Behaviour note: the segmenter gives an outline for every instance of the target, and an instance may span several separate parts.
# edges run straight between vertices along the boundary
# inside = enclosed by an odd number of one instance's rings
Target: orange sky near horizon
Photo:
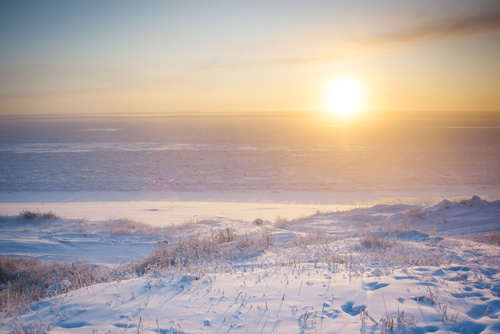
[[[343,76],[355,78],[363,87],[362,107],[365,112],[384,111],[500,111],[500,3],[496,1],[382,1],[378,2],[358,1],[349,4],[334,1],[216,2],[137,2],[63,1],[39,2],[22,0],[1,2],[0,10],[0,115],[84,114],[93,115],[116,113],[299,111],[328,113],[328,88],[332,81]]]

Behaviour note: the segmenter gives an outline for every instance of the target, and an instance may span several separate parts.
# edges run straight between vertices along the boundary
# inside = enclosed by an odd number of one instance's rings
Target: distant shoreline
[[[303,204],[316,204],[320,205],[337,204],[350,204],[370,203],[375,204],[382,203],[386,204],[403,203],[423,203],[428,204],[439,201],[445,198],[451,200],[460,200],[469,198],[473,195],[477,195],[486,200],[493,200],[500,199],[500,193],[496,188],[477,190],[456,189],[440,190],[385,190],[333,191],[329,190],[299,191],[290,190],[246,191],[237,190],[205,191],[112,191],[108,190],[98,191],[0,191],[0,203],[60,203],[83,202],[117,202],[144,201],[153,202],[157,201],[208,202],[257,203]]]
[[[403,196],[398,196],[394,193],[370,192],[359,193],[293,192],[171,192],[102,192],[0,192],[0,215],[7,216],[18,215],[21,211],[53,212],[61,217],[94,221],[104,221],[108,219],[127,218],[154,226],[178,225],[190,221],[221,219],[253,221],[258,218],[273,221],[279,217],[283,219],[295,219],[321,212],[332,212],[350,210],[360,207],[370,207],[376,205],[406,204],[413,205],[433,205],[445,199],[456,201],[470,199],[469,195],[458,196],[441,194],[432,196],[410,197],[410,192]],[[482,199],[493,201],[500,198],[498,192],[493,196],[480,195]]]

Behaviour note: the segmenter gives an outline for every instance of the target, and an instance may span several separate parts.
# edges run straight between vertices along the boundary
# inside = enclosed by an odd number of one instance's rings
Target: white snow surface
[[[302,218],[249,220],[214,217],[171,226],[156,227],[125,219],[93,221],[83,219],[5,216],[0,219],[0,251],[3,256],[27,257],[68,262],[77,261],[114,267],[145,258],[154,249],[172,250],[186,240],[228,232],[232,236],[216,243],[197,264],[184,258],[184,264],[159,267],[142,275],[131,272],[125,278],[72,290],[68,281],[60,282],[61,293],[32,304],[29,309],[14,318],[5,316],[0,319],[0,331],[10,332],[16,329],[48,331],[52,333],[399,333],[500,333],[500,246],[473,241],[500,233],[500,201],[485,201],[476,196],[462,202],[445,200],[433,205],[392,204],[330,212],[322,212]]]

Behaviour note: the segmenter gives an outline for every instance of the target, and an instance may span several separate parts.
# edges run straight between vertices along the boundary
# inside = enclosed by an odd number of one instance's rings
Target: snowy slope
[[[0,330],[49,330],[54,333],[362,333],[500,333],[500,246],[471,241],[479,236],[498,234],[500,230],[500,201],[488,202],[475,197],[462,202],[443,201],[435,205],[382,205],[342,212],[323,213],[291,221],[204,221],[173,227],[153,228],[125,220],[96,223],[78,220],[8,217],[2,219],[0,247],[3,255],[27,256],[73,261],[75,252],[80,259],[110,265],[124,262],[131,257],[139,260],[129,265],[131,269],[119,279],[74,290],[66,284],[58,296],[43,299],[15,318],[5,315]],[[142,275],[138,268],[149,268],[149,273]]]

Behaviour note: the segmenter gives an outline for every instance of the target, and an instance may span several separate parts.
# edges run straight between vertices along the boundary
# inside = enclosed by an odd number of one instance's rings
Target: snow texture
[[[54,287],[56,296],[46,297],[15,317],[3,316],[0,329],[7,332],[18,330],[62,333],[407,333],[500,333],[500,249],[498,245],[472,241],[500,233],[500,201],[488,202],[475,196],[465,201],[443,201],[434,205],[379,205],[345,211],[320,213],[299,219],[203,220],[175,226],[155,227],[123,219],[98,222],[39,215],[28,219],[25,215],[3,217],[0,224],[2,255],[66,261],[86,261],[112,267],[119,265],[139,266],[149,254],[174,254],[177,260],[161,267],[150,266],[144,275],[131,272],[127,277],[73,290],[69,281],[62,281]],[[205,245],[201,256],[180,260],[183,254],[196,254],[180,246],[194,240]]]

